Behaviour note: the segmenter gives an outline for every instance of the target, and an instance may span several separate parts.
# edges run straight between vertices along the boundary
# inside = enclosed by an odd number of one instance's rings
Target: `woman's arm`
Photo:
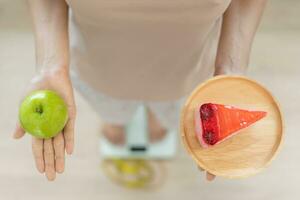
[[[226,11],[223,16],[223,20],[221,33],[219,43],[216,60],[215,68],[215,75],[224,74],[228,74],[232,73],[243,74],[246,70],[248,66],[249,58],[250,53],[253,40],[263,12],[267,0],[232,0],[231,4]]]
[[[65,0],[28,0],[29,5],[32,17],[33,24],[35,36],[36,52],[36,64],[39,70],[46,71],[54,69],[63,68],[68,71],[69,60],[68,41],[68,7]]]
[[[38,72],[31,81],[25,93],[25,96],[35,90],[43,90],[47,89],[55,91],[63,97],[68,107],[68,112],[69,118],[62,132],[52,139],[43,140],[33,137],[32,140],[32,149],[38,171],[45,174],[48,180],[54,180],[56,176],[56,173],[61,173],[64,171],[65,163],[65,151],[69,154],[73,153],[74,143],[74,128],[76,113],[76,109],[73,94],[73,90],[69,75],[68,31],[67,25],[68,17],[68,9],[64,0],[28,0],[32,16],[35,37],[36,51],[36,64],[38,68]],[[25,132],[18,121],[17,125],[13,136],[17,139],[23,137]]]
[[[265,5],[267,0],[232,0],[231,4],[226,11],[223,16],[223,20],[220,38],[218,47],[216,60],[215,67],[215,75],[230,74],[243,74],[246,70],[248,66],[249,58],[250,53],[253,39],[261,18]],[[213,180],[215,176],[207,172],[207,180]]]

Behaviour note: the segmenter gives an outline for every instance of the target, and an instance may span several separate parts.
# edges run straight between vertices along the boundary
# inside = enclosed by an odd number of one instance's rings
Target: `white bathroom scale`
[[[148,136],[148,127],[147,110],[144,105],[140,105],[137,110],[131,121],[126,125],[126,140],[125,144],[121,146],[112,144],[104,137],[100,137],[100,154],[103,159],[170,159],[175,155],[178,141],[177,137],[177,130],[172,130],[168,131],[167,135],[160,141],[154,143],[150,143]]]

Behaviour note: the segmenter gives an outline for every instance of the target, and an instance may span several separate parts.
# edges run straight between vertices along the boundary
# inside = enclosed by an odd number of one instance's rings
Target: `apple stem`
[[[40,106],[36,108],[36,112],[40,114],[44,113],[43,112],[42,106]]]

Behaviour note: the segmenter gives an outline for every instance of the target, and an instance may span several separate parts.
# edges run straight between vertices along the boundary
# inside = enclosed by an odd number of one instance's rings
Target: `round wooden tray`
[[[228,178],[241,178],[250,176],[259,172],[266,167],[275,156],[282,142],[283,134],[283,123],[282,116],[278,104],[267,90],[254,81],[244,77],[238,76],[217,76],[198,86],[187,100],[182,110],[180,123],[182,140],[187,150],[200,167],[209,172],[218,176],[222,176]],[[238,134],[221,143],[207,149],[203,149],[200,145],[195,135],[194,118],[194,114],[195,108],[199,105],[207,102],[231,105],[244,109],[267,111],[267,116],[249,127],[244,129]]]

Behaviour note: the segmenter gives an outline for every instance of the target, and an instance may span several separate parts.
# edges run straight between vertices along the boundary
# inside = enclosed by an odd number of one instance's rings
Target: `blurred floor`
[[[230,199],[235,200],[242,199],[257,200],[270,199],[274,200],[293,199],[299,199],[300,195],[298,191],[300,179],[300,151],[299,147],[300,137],[299,131],[300,95],[299,85],[300,81],[300,0],[274,0],[270,1],[265,17],[255,40],[249,72],[249,76],[258,80],[271,90],[280,102],[285,113],[286,133],[284,145],[281,152],[269,168],[256,176],[243,180],[227,180],[220,178],[210,184],[204,181],[204,174],[198,172],[194,164],[185,151],[181,148],[178,156],[171,162],[167,163],[167,179],[164,185],[154,191],[141,190],[137,191],[125,189],[115,185],[104,176],[99,167],[99,157],[97,151],[97,143],[99,124],[99,118],[81,97],[76,93],[78,108],[76,148],[75,154],[67,159],[66,172],[58,177],[56,181],[52,183],[47,182],[45,178],[36,172],[31,153],[30,140],[28,136],[19,141],[14,141],[11,136],[16,117],[18,102],[23,89],[34,73],[34,45],[27,10],[22,0],[0,0],[0,120],[0,200],[35,200],[62,199],[66,200],[93,199],[186,199]]]

